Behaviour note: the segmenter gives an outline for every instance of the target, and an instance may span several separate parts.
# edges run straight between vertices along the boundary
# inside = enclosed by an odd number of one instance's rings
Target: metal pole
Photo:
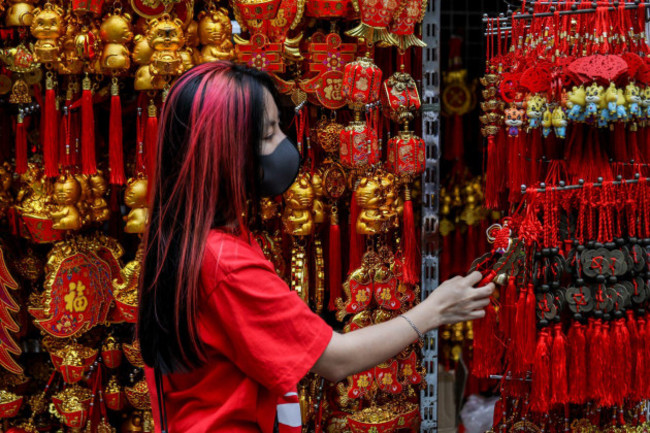
[[[439,139],[440,87],[440,16],[441,0],[429,0],[423,23],[423,39],[427,46],[424,50],[423,56],[422,93],[423,97],[422,136],[426,144],[426,168],[422,178],[422,244],[421,295],[424,300],[438,285],[438,263],[439,167],[440,143]],[[438,331],[434,330],[426,335],[423,350],[423,364],[426,369],[426,386],[421,392],[420,406],[422,418],[421,433],[435,433],[438,429]]]

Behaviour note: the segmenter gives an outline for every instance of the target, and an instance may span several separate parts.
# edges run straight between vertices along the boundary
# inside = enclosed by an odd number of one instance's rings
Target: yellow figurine
[[[207,12],[201,12],[199,15],[199,23],[198,32],[200,41],[203,46],[200,56],[201,63],[219,60],[233,60],[235,55],[234,47],[231,41],[232,33],[232,25],[227,12],[224,8],[218,9],[214,8]]]
[[[642,116],[641,109],[641,105],[642,101],[640,88],[634,83],[629,83],[625,89],[625,97],[628,109],[628,115],[636,119]]]
[[[82,74],[84,64],[75,45],[75,39],[80,30],[78,24],[74,18],[68,18],[68,19],[64,34],[61,39],[61,43],[60,56],[57,63],[57,69],[60,74],[71,75]]]
[[[5,15],[5,25],[8,27],[15,27],[30,26],[33,20],[33,16],[34,6],[33,7],[34,0],[10,0],[7,2],[10,6]]]
[[[312,210],[314,203],[314,191],[308,174],[301,174],[298,178],[283,195],[285,202],[285,207],[283,217],[283,226],[285,233],[294,236],[306,236],[312,234],[314,230],[314,220],[312,214]]]
[[[263,221],[267,221],[280,216],[279,204],[272,199],[268,197],[263,197],[260,202],[260,216]]]
[[[381,198],[380,194],[382,189],[380,180],[375,177],[366,177],[361,179],[356,190],[356,198],[360,211],[356,224],[356,229],[358,234],[370,235],[382,232],[382,225],[384,220],[380,211],[381,202]]]
[[[19,214],[45,218],[49,217],[49,208],[51,189],[51,183],[44,177],[42,168],[37,164],[29,162],[27,172],[20,176],[21,186],[18,190],[16,198],[16,209]]]
[[[562,107],[558,106],[553,110],[552,115],[552,125],[554,129],[555,136],[560,139],[565,139],[566,135],[566,130],[568,122],[567,123],[566,114]]]
[[[64,29],[63,24],[63,9],[48,2],[41,8],[36,8],[33,12],[33,18],[30,29],[31,33],[37,40],[34,46],[35,61],[42,63],[54,63],[58,61],[59,53],[59,44],[58,39],[62,36]]]
[[[144,178],[130,178],[127,184],[124,200],[125,204],[132,209],[125,218],[126,224],[124,231],[127,233],[143,233],[148,222],[149,214],[147,206],[148,180]]]
[[[322,199],[323,195],[324,195],[323,191],[322,178],[321,174],[316,170],[311,177],[312,186],[314,193],[315,198],[314,199],[313,210],[312,208],[314,223],[316,224],[320,224],[324,223],[327,219],[327,212],[326,207]]]
[[[6,162],[0,166],[0,218],[5,218],[7,209],[14,203],[14,199],[11,193],[11,187],[13,182],[11,166]]]
[[[90,203],[90,215],[94,223],[101,223],[108,220],[110,217],[110,212],[107,201],[105,199],[105,195],[108,189],[108,185],[106,180],[99,171],[97,174],[89,176],[88,180],[92,197],[92,201]]]
[[[76,206],[81,196],[81,188],[74,176],[70,175],[59,176],[54,185],[54,200],[56,204],[50,214],[53,224],[53,228],[59,230],[76,230],[82,228],[82,218]]]
[[[160,90],[164,88],[165,82],[161,77],[153,76],[151,73],[149,64],[154,51],[145,37],[141,35],[137,35],[135,38],[135,43],[132,54],[133,62],[139,66],[135,74],[134,86],[135,90],[141,91],[144,90]]]
[[[179,51],[184,45],[184,33],[182,29],[182,21],[177,18],[172,20],[169,14],[164,13],[160,18],[149,21],[149,28],[147,34],[147,39],[150,46],[154,51],[152,55],[150,67],[153,75],[180,75],[183,71],[183,62],[181,57]]]
[[[382,189],[382,194],[384,199],[380,209],[383,222],[382,231],[387,231],[393,228],[399,227],[398,215],[396,203],[398,197],[397,188],[394,175],[390,173],[387,173],[380,176],[380,181]]]
[[[111,74],[119,74],[129,69],[130,65],[130,55],[126,45],[133,39],[133,33],[131,29],[131,15],[118,12],[106,16],[101,24],[99,34],[103,44],[103,49],[100,60],[100,67],[103,72]]]

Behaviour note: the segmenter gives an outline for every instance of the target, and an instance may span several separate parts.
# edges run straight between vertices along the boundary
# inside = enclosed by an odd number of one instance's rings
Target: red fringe
[[[523,346],[526,336],[526,329],[524,316],[526,313],[526,301],[527,291],[522,289],[519,292],[518,298],[515,309],[514,325],[510,345],[511,346],[510,355],[508,359],[509,368],[516,374],[520,374],[525,373],[524,360]]]
[[[153,179],[153,176],[157,154],[158,126],[158,120],[155,106],[152,102],[148,108],[148,115],[145,130],[144,145],[146,157],[146,174],[149,179]]]
[[[588,398],[594,400],[599,400],[599,386],[601,379],[602,381],[600,362],[601,364],[602,350],[598,345],[600,342],[601,336],[597,334],[602,334],[601,322],[594,319],[590,318],[588,322],[588,327],[586,336],[587,340],[588,355],[587,359],[588,363],[588,373],[589,377],[588,386]]]
[[[503,155],[497,155],[495,136],[489,135],[487,138],[487,147],[485,161],[485,198],[487,207],[493,209],[498,208],[499,202],[499,189],[498,180],[501,174],[502,168],[501,166]]]
[[[362,255],[363,254],[362,237],[356,232],[356,224],[359,214],[359,209],[356,198],[356,190],[352,195],[351,201],[350,222],[350,250],[349,273],[360,267]]]
[[[409,199],[404,202],[403,218],[404,218],[402,238],[404,242],[404,255],[403,282],[409,285],[416,285],[419,281],[419,276],[417,254],[417,242],[415,236],[415,227],[412,201]]]
[[[551,360],[552,370],[552,404],[561,405],[568,403],[567,363],[566,339],[562,330],[562,325],[558,323],[554,325],[554,336],[552,346]]]
[[[95,150],[95,128],[92,95],[92,91],[88,89],[84,89],[82,92],[81,117],[81,148],[82,160],[81,162],[83,174],[94,174],[97,172]]]
[[[472,374],[479,378],[487,378],[491,375],[499,371],[501,358],[503,353],[503,346],[496,336],[497,328],[498,330],[496,311],[492,302],[486,309],[486,313],[485,317],[474,321],[474,353],[472,369]]]
[[[601,352],[599,366],[600,371],[591,379],[597,381],[596,385],[599,397],[598,402],[599,406],[609,407],[615,403],[613,391],[610,388],[610,378],[615,376],[609,370],[612,365],[612,351],[614,348],[610,345],[612,344],[610,322],[604,322],[601,326],[601,332],[596,334],[596,340],[597,344],[594,348],[596,351]],[[608,373],[613,375],[608,377]]]
[[[331,312],[337,310],[335,300],[342,296],[341,287],[342,289],[341,260],[341,248],[340,227],[337,221],[332,221],[329,227],[329,274],[329,302],[328,307]]]
[[[501,331],[504,337],[504,341],[512,340],[515,329],[517,295],[516,278],[510,277],[508,280],[508,284],[501,290],[502,306],[500,319],[499,323]]]
[[[126,181],[124,170],[123,153],[122,112],[120,94],[113,94],[111,97],[111,107],[109,125],[109,150],[110,184],[117,185],[124,185]]]
[[[523,358],[526,368],[533,364],[534,359],[536,326],[536,300],[532,284],[529,284],[526,291],[526,296],[525,309],[523,317],[523,322],[522,326],[524,327],[522,345],[524,351]]]
[[[440,261],[439,270],[440,281],[445,281],[451,277],[452,257],[452,250],[451,233],[445,236],[441,235]]]
[[[587,374],[585,326],[574,320],[568,334],[569,360],[568,370],[572,379],[568,381],[569,393],[569,402],[579,404],[585,403],[587,399]]]
[[[27,145],[27,136],[24,121],[23,115],[19,113],[16,125],[15,137],[16,153],[15,161],[16,159],[16,165],[15,170],[17,174],[24,174],[27,170],[28,166],[27,165],[27,152],[28,154]]]
[[[609,328],[613,328],[610,332],[610,347],[609,374],[604,377],[609,377],[611,382],[608,388],[612,396],[613,403],[618,406],[622,406],[628,393],[628,389],[630,377],[631,361],[630,334],[623,318],[616,320]]]
[[[648,372],[646,363],[650,360],[650,353],[647,352],[650,346],[648,331],[648,322],[645,317],[640,317],[636,320],[639,326],[639,334],[637,358],[636,365],[637,365],[636,372],[640,399],[646,399],[650,396],[649,387],[650,389],[648,378],[650,376]]]
[[[58,119],[56,107],[56,96],[54,88],[45,90],[44,108],[42,120],[43,126],[43,141],[44,172],[47,177],[55,177],[59,175],[58,162]]]
[[[532,401],[531,410],[541,413],[545,413],[549,410],[551,402],[551,348],[552,340],[548,327],[540,330],[534,355],[534,360],[532,372],[531,399]]]
[[[627,314],[627,319],[626,323],[630,339],[630,352],[629,357],[630,365],[629,376],[628,397],[634,399],[639,395],[639,388],[637,367],[639,367],[639,332],[636,321],[634,317],[634,312],[628,309]]]

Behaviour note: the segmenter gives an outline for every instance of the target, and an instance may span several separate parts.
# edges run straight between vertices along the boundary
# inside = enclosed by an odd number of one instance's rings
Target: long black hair
[[[221,61],[199,65],[185,73],[172,87],[162,110],[159,133],[157,159],[154,177],[149,183],[152,195],[150,222],[144,238],[145,249],[140,292],[137,331],[143,358],[147,365],[158,368],[164,373],[187,371],[204,363],[204,348],[199,338],[196,323],[200,301],[200,271],[206,242],[210,229],[218,227],[230,227],[239,232],[247,232],[245,216],[249,204],[256,205],[259,201],[259,151],[264,132],[265,90],[275,96],[273,82],[267,74],[228,62]]]

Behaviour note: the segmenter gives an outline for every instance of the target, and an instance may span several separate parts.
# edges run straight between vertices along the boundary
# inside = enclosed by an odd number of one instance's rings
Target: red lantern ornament
[[[23,402],[23,397],[7,391],[0,391],[0,419],[8,419],[17,416]]]
[[[341,164],[347,168],[354,169],[364,168],[375,164],[379,162],[381,155],[376,132],[357,117],[357,119],[349,124],[340,134],[340,146],[339,153]]]
[[[347,64],[344,71],[342,92],[347,101],[350,108],[356,111],[360,111],[364,109],[366,105],[374,103],[378,101],[382,77],[382,71],[370,58],[362,57],[353,62]]]
[[[89,14],[98,15],[101,13],[104,2],[104,0],[72,0],[71,5],[72,10],[75,14],[80,15]]]
[[[425,168],[425,143],[423,139],[415,135],[410,131],[400,131],[398,135],[391,138],[387,144],[387,170],[399,177],[415,178],[423,172]]]
[[[373,44],[378,43],[384,46],[398,46],[398,41],[390,33],[388,29],[392,19],[396,12],[399,4],[397,0],[353,0],[353,6],[356,12],[360,13],[361,23],[356,27],[345,33],[350,36],[365,39],[368,43]]]
[[[382,87],[382,95],[381,93],[382,104],[389,113],[390,118],[397,123],[410,122],[413,118],[412,112],[416,111],[421,107],[421,102],[415,81],[407,72],[404,72],[404,65],[401,65],[400,71],[396,72],[383,82]]]

